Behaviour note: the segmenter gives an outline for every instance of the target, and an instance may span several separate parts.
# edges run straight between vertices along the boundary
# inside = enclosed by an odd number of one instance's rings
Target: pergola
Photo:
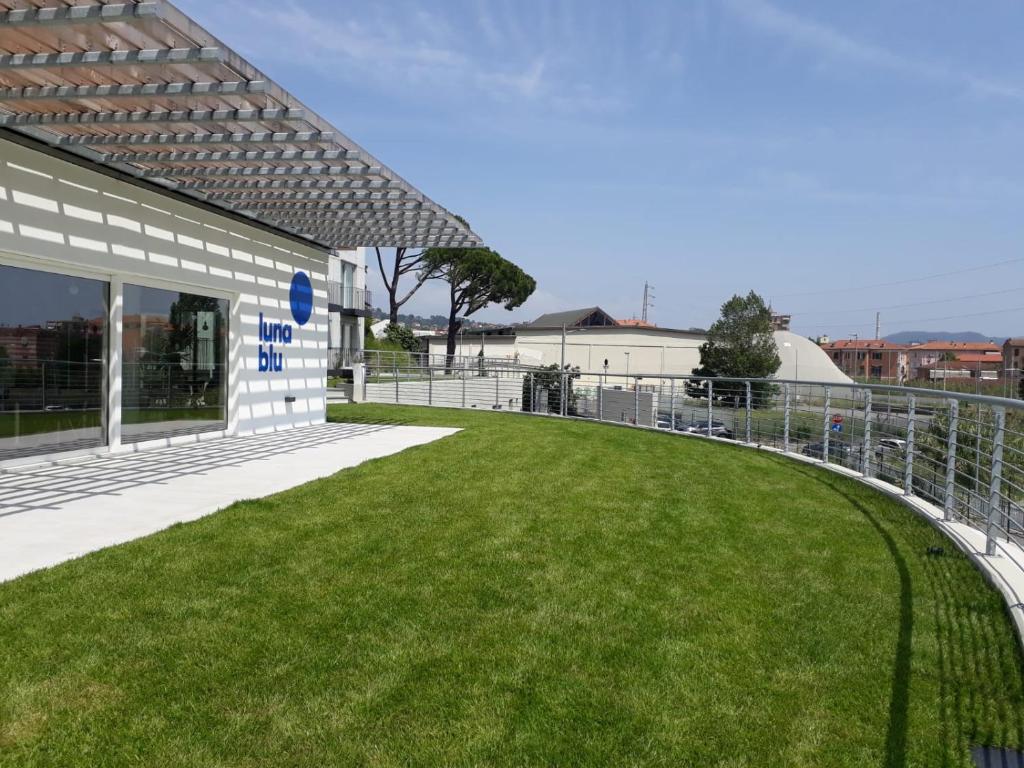
[[[422,194],[167,1],[69,4],[50,0],[0,0],[0,135],[22,134],[145,183],[159,186],[329,248],[368,246],[477,246],[481,240],[455,216]]]

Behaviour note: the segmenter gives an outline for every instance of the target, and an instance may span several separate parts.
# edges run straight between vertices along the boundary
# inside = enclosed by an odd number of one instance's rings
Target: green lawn
[[[461,433],[266,499],[243,502],[215,515],[0,586],[0,766],[298,766],[964,766],[972,744],[1024,746],[1024,666],[1000,599],[952,546],[903,507],[850,480],[773,455],[671,434],[500,413],[363,405],[334,407],[335,420],[465,427]],[[932,545],[944,546],[945,556],[927,556]]]

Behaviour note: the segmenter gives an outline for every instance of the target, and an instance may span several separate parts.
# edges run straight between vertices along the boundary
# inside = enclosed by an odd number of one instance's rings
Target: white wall
[[[587,372],[601,372],[606,358],[610,375],[626,373],[628,352],[628,369],[630,373],[689,375],[699,364],[699,347],[705,339],[700,335],[668,330],[625,327],[596,327],[584,329],[568,329],[566,336],[566,363]],[[516,330],[516,336],[486,336],[483,343],[487,357],[518,357],[522,364],[558,364],[561,359],[561,330],[542,330],[524,328]],[[476,355],[480,349],[480,335],[465,334],[461,347],[465,355]],[[430,338],[430,353],[444,354],[445,339]],[[457,354],[460,347],[457,341],[456,350]]]
[[[245,434],[324,422],[327,336],[326,254],[319,250],[15,144],[0,140],[0,263],[110,280],[115,293],[120,281],[227,298],[232,302],[229,329],[229,403],[227,432]],[[293,325],[293,341],[285,350],[285,369],[279,373],[258,372],[258,319],[260,312],[271,322],[287,322]],[[300,270],[308,274],[314,289],[314,312],[307,324],[299,327],[290,314],[289,289],[293,275]],[[112,372],[120,365],[118,344],[111,355]],[[296,398],[295,403],[285,403],[286,394]]]

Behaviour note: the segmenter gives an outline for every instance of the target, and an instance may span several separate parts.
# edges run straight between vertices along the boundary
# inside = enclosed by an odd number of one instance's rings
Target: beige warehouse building
[[[690,374],[699,363],[699,347],[707,339],[703,333],[650,326],[620,325],[598,307],[544,315],[528,325],[461,334],[456,342],[456,355],[475,356],[482,351],[486,357],[514,360],[526,365],[547,365],[560,363],[562,356],[563,324],[565,328],[565,363],[585,371],[601,372],[606,364],[608,374],[640,373],[645,374]],[[429,353],[445,355],[446,339],[442,336],[428,338]]]
[[[516,361],[524,365],[558,365],[562,359],[563,326],[565,330],[565,363],[586,372],[614,375],[690,375],[700,363],[700,346],[708,339],[702,331],[664,328],[627,321],[617,321],[598,307],[545,314],[526,326],[501,328],[462,334],[457,338],[455,354],[459,356],[477,356],[482,352],[488,358]],[[814,342],[788,331],[776,331],[774,335],[782,363],[776,375],[780,379],[849,384],[850,380]],[[446,349],[446,339],[443,335],[428,338],[430,355],[444,356]]]

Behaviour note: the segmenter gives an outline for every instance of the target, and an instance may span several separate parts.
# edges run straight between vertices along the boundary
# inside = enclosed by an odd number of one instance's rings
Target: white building
[[[74,452],[107,452],[229,435],[279,430],[324,422],[327,371],[350,363],[361,345],[366,303],[362,246],[471,246],[480,242],[472,232],[168,2],[72,6],[51,0],[0,16],[0,56],[0,423],[0,466]]]
[[[705,338],[698,334],[669,329],[610,326],[581,329],[566,329],[565,346],[565,363],[588,372],[602,372],[607,360],[607,373],[612,374],[645,373],[690,374],[699,363],[699,347]],[[516,360],[525,365],[544,365],[559,364],[562,359],[562,328],[520,327],[485,333],[461,334],[456,342],[456,355],[477,356],[482,349],[486,357]],[[433,336],[428,339],[430,353],[444,356],[446,349],[446,337]]]
[[[704,332],[654,327],[627,321],[620,325],[598,306],[542,316],[529,325],[460,334],[456,341],[455,355],[476,356],[482,352],[487,357],[519,362],[524,365],[561,364],[563,351],[563,323],[565,364],[589,373],[616,375],[690,375],[700,364],[700,346],[708,339]],[[830,383],[850,383],[851,379],[841,372],[816,344],[808,339],[788,331],[776,331],[774,335],[781,362],[775,378]],[[446,336],[429,337],[429,352],[433,355],[444,355],[446,351]]]

